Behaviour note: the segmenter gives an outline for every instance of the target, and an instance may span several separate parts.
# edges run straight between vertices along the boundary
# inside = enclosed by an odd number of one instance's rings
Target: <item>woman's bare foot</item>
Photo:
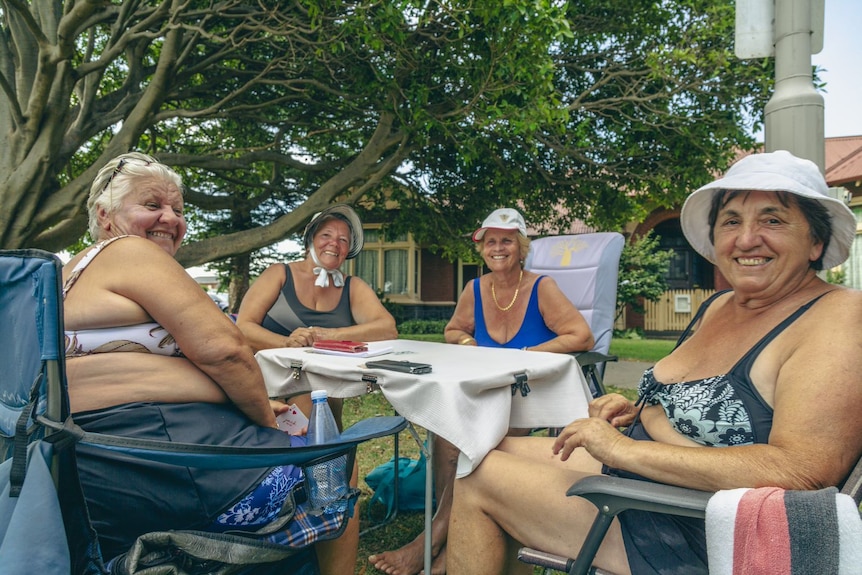
[[[375,569],[388,575],[416,575],[424,569],[424,532],[409,543],[394,551],[388,551],[369,556],[368,560]],[[432,571],[436,574],[436,569],[432,563]],[[445,562],[443,566],[445,573]]]

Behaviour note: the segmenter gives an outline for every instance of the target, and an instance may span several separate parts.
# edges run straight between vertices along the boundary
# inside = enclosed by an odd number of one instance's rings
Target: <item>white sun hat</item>
[[[517,210],[510,208],[502,208],[494,211],[488,216],[484,220],[481,227],[474,232],[473,237],[474,242],[481,241],[487,229],[516,230],[525,237],[527,237],[526,225],[523,217]]]
[[[743,158],[730,167],[723,177],[701,187],[689,195],[682,208],[680,217],[683,233],[690,244],[698,253],[711,262],[715,263],[714,244],[710,241],[709,214],[714,194],[728,190],[751,191],[783,191],[820,202],[830,215],[831,237],[825,254],[822,259],[824,269],[833,268],[846,260],[856,234],[856,219],[853,213],[843,201],[828,195],[828,185],[816,164],[809,160],[799,158],[784,149],[769,153],[753,154]]]
[[[319,226],[329,216],[335,217],[347,223],[350,233],[350,245],[346,259],[352,259],[359,255],[364,245],[364,235],[361,221],[359,217],[352,207],[346,204],[334,204],[315,214],[306,226],[303,235],[303,244],[306,249],[311,245],[311,241]]]

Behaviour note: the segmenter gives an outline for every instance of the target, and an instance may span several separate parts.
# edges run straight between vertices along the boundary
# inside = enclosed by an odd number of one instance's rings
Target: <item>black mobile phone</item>
[[[366,361],[367,368],[373,368],[384,369],[414,374],[424,374],[429,373],[433,370],[430,364],[405,361],[387,360]]]

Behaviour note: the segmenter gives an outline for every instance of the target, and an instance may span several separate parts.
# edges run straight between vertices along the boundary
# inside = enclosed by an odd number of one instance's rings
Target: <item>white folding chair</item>
[[[608,354],[613,331],[613,326],[616,313],[616,298],[620,256],[625,243],[623,235],[614,231],[574,235],[550,236],[533,240],[530,252],[525,263],[525,268],[535,273],[552,277],[563,292],[581,313],[589,324],[596,342],[592,350],[577,354],[577,359],[583,370],[594,396],[604,395],[602,379],[606,362],[616,361],[617,357]]]

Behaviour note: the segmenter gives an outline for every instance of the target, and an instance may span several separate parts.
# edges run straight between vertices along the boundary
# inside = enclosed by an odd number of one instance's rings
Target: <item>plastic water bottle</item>
[[[326,390],[315,390],[311,392],[312,403],[311,416],[308,423],[307,436],[307,441],[308,445],[318,445],[334,441],[338,439],[340,435],[334,416],[329,405]]]
[[[345,454],[305,468],[309,491],[309,501],[312,514],[332,513],[346,510],[349,485],[349,475],[347,467],[349,455]],[[314,390],[311,395],[313,403],[307,431],[308,445],[318,445],[335,441],[340,435],[335,419],[327,400],[327,392],[323,390]]]

